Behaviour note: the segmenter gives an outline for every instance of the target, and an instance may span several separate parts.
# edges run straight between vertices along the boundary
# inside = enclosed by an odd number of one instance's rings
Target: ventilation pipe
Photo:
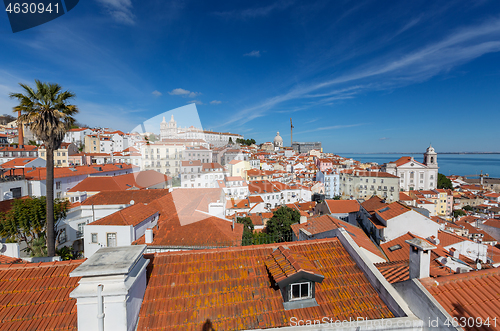
[[[98,312],[97,316],[98,320],[98,330],[100,331],[104,331],[104,315],[105,317],[103,303],[103,298],[102,294],[103,286],[102,284],[99,284],[97,289],[98,291]]]
[[[145,243],[147,244],[151,244],[153,241],[153,230],[152,228],[148,228],[147,230],[146,228],[145,235]]]

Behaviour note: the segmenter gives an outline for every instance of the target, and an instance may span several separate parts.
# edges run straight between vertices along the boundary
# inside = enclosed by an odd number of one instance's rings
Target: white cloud
[[[116,21],[123,24],[130,25],[135,25],[135,16],[132,12],[133,8],[131,0],[95,0],[101,4],[111,17]]]
[[[261,55],[260,51],[255,50],[253,51],[252,51],[243,55],[243,56],[252,57],[260,57]]]
[[[360,93],[376,90],[392,89],[427,80],[434,76],[448,71],[458,66],[488,53],[500,52],[500,19],[499,18],[482,23],[483,24],[462,29],[435,43],[427,45],[406,54],[402,55],[397,51],[382,58],[376,58],[371,62],[329,80],[292,87],[287,93],[269,98],[260,104],[238,111],[227,121],[219,126],[229,125],[236,122],[242,124],[263,116],[277,105],[292,100],[304,100],[309,97],[318,101],[310,106],[325,104],[334,100],[339,100],[351,98]],[[419,23],[415,21],[413,25]]]
[[[191,91],[180,88],[175,88],[177,89],[173,89],[171,92],[167,92],[171,95],[177,95],[185,97],[194,98],[199,95],[201,95],[201,93],[199,92],[191,92]]]
[[[218,100],[214,100],[209,103],[214,105],[216,104],[220,104],[223,102]]]
[[[156,90],[152,92],[153,95],[157,97],[161,96],[162,94],[162,93]]]
[[[385,137],[381,137],[383,138],[379,138],[379,140],[388,140],[391,138]]]
[[[214,13],[217,15],[222,17],[238,19],[248,19],[258,17],[262,17],[266,16],[270,14],[276,10],[283,10],[291,6],[295,1],[278,1],[273,4],[263,7],[250,8],[242,10],[238,10]]]
[[[186,103],[190,104],[188,103],[193,103],[197,105],[203,105],[204,103],[202,101],[198,100],[191,100]]]

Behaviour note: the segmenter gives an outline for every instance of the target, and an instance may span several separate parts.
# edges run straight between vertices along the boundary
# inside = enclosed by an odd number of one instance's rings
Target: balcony
[[[83,238],[84,234],[83,231],[76,231],[76,238],[78,239]]]

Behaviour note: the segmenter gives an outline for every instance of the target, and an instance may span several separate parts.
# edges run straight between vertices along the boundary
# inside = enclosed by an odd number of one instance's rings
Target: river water
[[[500,178],[500,154],[438,154],[437,160],[439,168],[439,172],[445,175],[474,175],[479,174],[482,170],[484,174],[489,174],[490,177]],[[423,162],[423,154],[339,154],[340,156],[350,158],[362,162],[376,162],[379,164],[395,161],[402,156],[413,156],[416,161]]]

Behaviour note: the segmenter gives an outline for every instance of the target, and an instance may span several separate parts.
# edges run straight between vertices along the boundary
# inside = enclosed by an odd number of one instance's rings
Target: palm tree
[[[36,90],[25,84],[18,84],[24,89],[23,93],[11,93],[10,97],[19,101],[19,105],[14,108],[14,112],[20,112],[17,121],[18,125],[26,125],[39,140],[43,141],[46,149],[46,198],[47,226],[46,231],[47,253],[50,257],[55,255],[54,203],[54,151],[59,149],[65,135],[75,121],[73,117],[78,111],[75,105],[68,104],[68,100],[74,98],[76,95],[68,91],[62,91],[62,87],[58,84],[44,83],[35,79],[36,86]]]

